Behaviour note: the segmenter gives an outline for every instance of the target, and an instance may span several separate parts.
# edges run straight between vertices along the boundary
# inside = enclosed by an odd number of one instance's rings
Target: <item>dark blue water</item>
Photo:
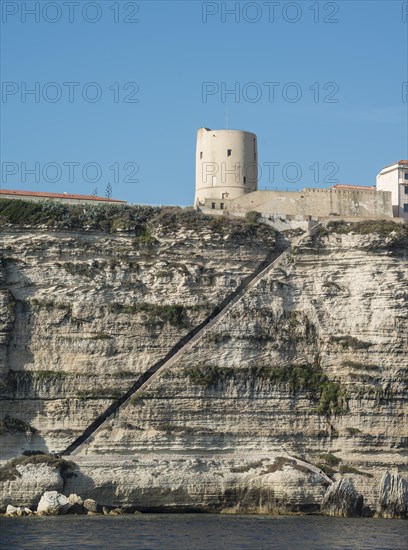
[[[240,516],[179,514],[172,515],[144,514],[133,516],[66,516],[42,518],[33,517],[19,518],[2,518],[0,522],[1,535],[1,548],[10,549],[106,549],[187,550],[249,549],[253,550],[274,549],[302,550],[309,549],[386,549],[408,549],[408,522],[400,520],[348,519],[313,516]]]

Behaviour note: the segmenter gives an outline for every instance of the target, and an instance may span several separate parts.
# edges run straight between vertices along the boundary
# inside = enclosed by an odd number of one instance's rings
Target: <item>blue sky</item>
[[[403,97],[404,82],[408,82],[408,16],[403,16],[407,3],[398,0],[318,2],[249,2],[151,1],[147,2],[81,1],[25,2],[25,8],[37,10],[35,16],[24,12],[24,3],[2,0],[1,47],[2,84],[1,105],[1,146],[2,188],[71,192],[104,195],[109,181],[115,197],[138,203],[191,205],[194,193],[196,130],[200,127],[225,128],[227,107],[230,128],[253,131],[258,137],[261,188],[297,189],[306,186],[326,187],[333,182],[372,185],[381,167],[408,156],[408,98]]]

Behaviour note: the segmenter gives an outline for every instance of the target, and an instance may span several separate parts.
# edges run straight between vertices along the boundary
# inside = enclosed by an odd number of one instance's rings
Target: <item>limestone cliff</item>
[[[79,465],[75,475],[67,481],[66,494],[73,492],[111,504],[132,504],[142,509],[185,508],[236,511],[318,510],[330,482],[348,476],[373,511],[379,507],[380,481],[385,471],[406,472],[408,312],[407,228],[401,224],[368,222],[361,224],[334,223],[305,239],[286,256],[284,262],[260,278],[177,362],[162,370],[109,420],[71,458]],[[289,238],[253,221],[239,222],[153,211],[139,228],[109,233],[83,228],[2,225],[1,302],[3,458],[8,460],[24,451],[60,451],[70,444],[113,400],[125,392],[134,380],[207,316],[266,257],[275,258],[287,247]]]

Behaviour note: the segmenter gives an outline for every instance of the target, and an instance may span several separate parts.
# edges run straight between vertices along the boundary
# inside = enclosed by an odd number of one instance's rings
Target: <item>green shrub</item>
[[[205,387],[215,386],[219,381],[224,380],[231,376],[235,370],[228,368],[221,368],[215,365],[199,365],[194,367],[193,367],[186,370],[186,374],[193,384]]]
[[[172,232],[179,228],[182,228],[197,231],[209,225],[213,219],[211,216],[207,216],[192,208],[183,209],[179,207],[163,207],[153,220],[153,225],[160,227],[162,231],[166,232],[170,231]]]
[[[134,371],[120,370],[113,373],[114,377],[119,378],[133,378],[138,375]]]
[[[344,412],[346,404],[346,394],[339,383],[330,381],[320,367],[312,365],[286,366],[279,367],[252,367],[252,376],[266,379],[275,385],[284,384],[288,386],[291,393],[296,394],[304,390],[310,391],[314,399],[318,400],[317,413],[328,416],[332,414],[340,414]]]
[[[231,334],[227,333],[223,332],[225,333],[211,333],[207,334],[206,338],[208,342],[219,343],[225,342],[231,339]]]
[[[245,216],[245,221],[250,225],[258,224],[262,216],[261,213],[260,213],[256,211],[249,211],[251,212],[247,212]]]
[[[155,325],[163,325],[167,323],[177,328],[185,328],[189,326],[189,323],[185,307],[182,305],[163,305],[141,302],[133,305],[129,305],[117,303],[112,303],[108,306],[112,312],[130,314],[143,313],[147,315],[146,324],[149,328]]]
[[[77,263],[69,262],[62,263],[62,267],[70,274],[74,276],[78,275],[92,279],[99,273],[102,267],[96,260],[90,264],[83,262],[75,262]]]
[[[369,473],[360,471],[357,469],[353,467],[346,465],[341,465],[339,468],[339,472],[342,474],[352,474],[364,476],[369,478],[373,478],[373,475]]]
[[[131,406],[135,406],[139,405],[140,402],[144,399],[144,395],[141,393],[134,395],[130,400],[130,404]]]
[[[133,246],[136,248],[149,248],[153,245],[158,243],[157,239],[154,238],[151,231],[148,227],[145,227],[138,235],[134,237],[133,242]]]
[[[77,396],[78,400],[95,399],[113,399],[111,400],[118,399],[122,395],[122,391],[118,388],[108,387],[95,387],[90,389],[78,391]]]
[[[356,428],[350,427],[346,427],[346,430],[350,436],[352,436],[356,435],[361,434],[361,430],[360,430]]]
[[[379,365],[367,364],[350,360],[347,360],[342,363],[343,367],[344,366],[352,368],[367,370],[379,370]]]
[[[66,372],[62,371],[44,370],[36,370],[34,371],[24,371],[27,372],[33,379],[42,380],[55,380],[60,379],[60,380],[70,375]]]
[[[252,367],[253,376],[263,378],[268,380],[273,384],[287,384],[291,393],[297,393],[302,390],[317,390],[325,380],[325,375],[321,370],[309,365],[289,366],[285,365],[281,367]]]
[[[29,431],[33,433],[37,431],[26,422],[20,419],[7,415],[0,422],[0,434],[4,432],[12,432],[10,433],[17,432],[25,433]]]
[[[172,279],[174,275],[172,271],[170,270],[163,269],[156,272],[156,277],[159,278],[168,278]]]
[[[337,283],[333,281],[326,281],[323,283],[323,287],[327,288],[328,290],[341,291],[344,289]]]
[[[318,413],[329,416],[332,414],[340,414],[345,411],[346,405],[346,397],[339,383],[326,380],[320,385],[320,396],[318,408]]]
[[[246,463],[242,465],[233,467],[230,468],[230,472],[235,473],[245,473],[251,470],[252,469],[256,469],[262,467],[263,463],[266,459],[262,459],[255,461]]]
[[[321,470],[329,477],[332,478],[334,474],[338,473],[336,471],[336,470],[325,463],[316,463],[315,465]]]
[[[47,299],[40,300],[36,298],[29,299],[30,306],[35,309],[45,309],[49,310],[53,309],[62,310],[67,310],[67,312],[71,311],[72,305],[68,303],[55,302],[50,300],[45,300]]]
[[[94,335],[89,339],[93,340],[107,340],[112,339],[112,336],[108,334],[101,332],[103,333],[98,333]]]
[[[187,426],[181,426],[177,424],[169,423],[164,423],[156,426],[157,430],[165,432],[167,434],[173,433],[192,434],[197,432],[198,428]]]
[[[2,220],[12,224],[27,223],[35,223],[40,222],[43,214],[42,209],[42,203],[38,203],[34,202],[11,199],[0,199],[0,217]]]
[[[371,343],[359,340],[356,337],[348,336],[331,337],[330,342],[339,344],[343,349],[350,348],[348,349],[353,349],[357,350],[362,349],[362,350],[370,348],[372,345]]]
[[[342,461],[342,460],[331,453],[324,453],[320,455],[320,458],[323,459],[328,466],[333,467],[338,466]]]

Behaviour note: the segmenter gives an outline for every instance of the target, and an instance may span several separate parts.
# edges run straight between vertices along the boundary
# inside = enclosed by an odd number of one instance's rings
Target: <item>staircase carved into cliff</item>
[[[205,319],[177,342],[165,356],[145,371],[123,395],[115,401],[86,428],[82,434],[63,451],[61,455],[69,455],[79,452],[80,448],[106,423],[134,396],[142,392],[163,369],[172,365],[184,354],[196,344],[207,332],[211,328],[226,315],[229,310],[251,289],[266,275],[272,270],[280,266],[300,243],[315,233],[320,224],[316,224],[303,235],[294,239],[290,242],[281,237],[277,239],[277,246],[256,268],[253,272],[244,279],[233,292],[228,295]]]

